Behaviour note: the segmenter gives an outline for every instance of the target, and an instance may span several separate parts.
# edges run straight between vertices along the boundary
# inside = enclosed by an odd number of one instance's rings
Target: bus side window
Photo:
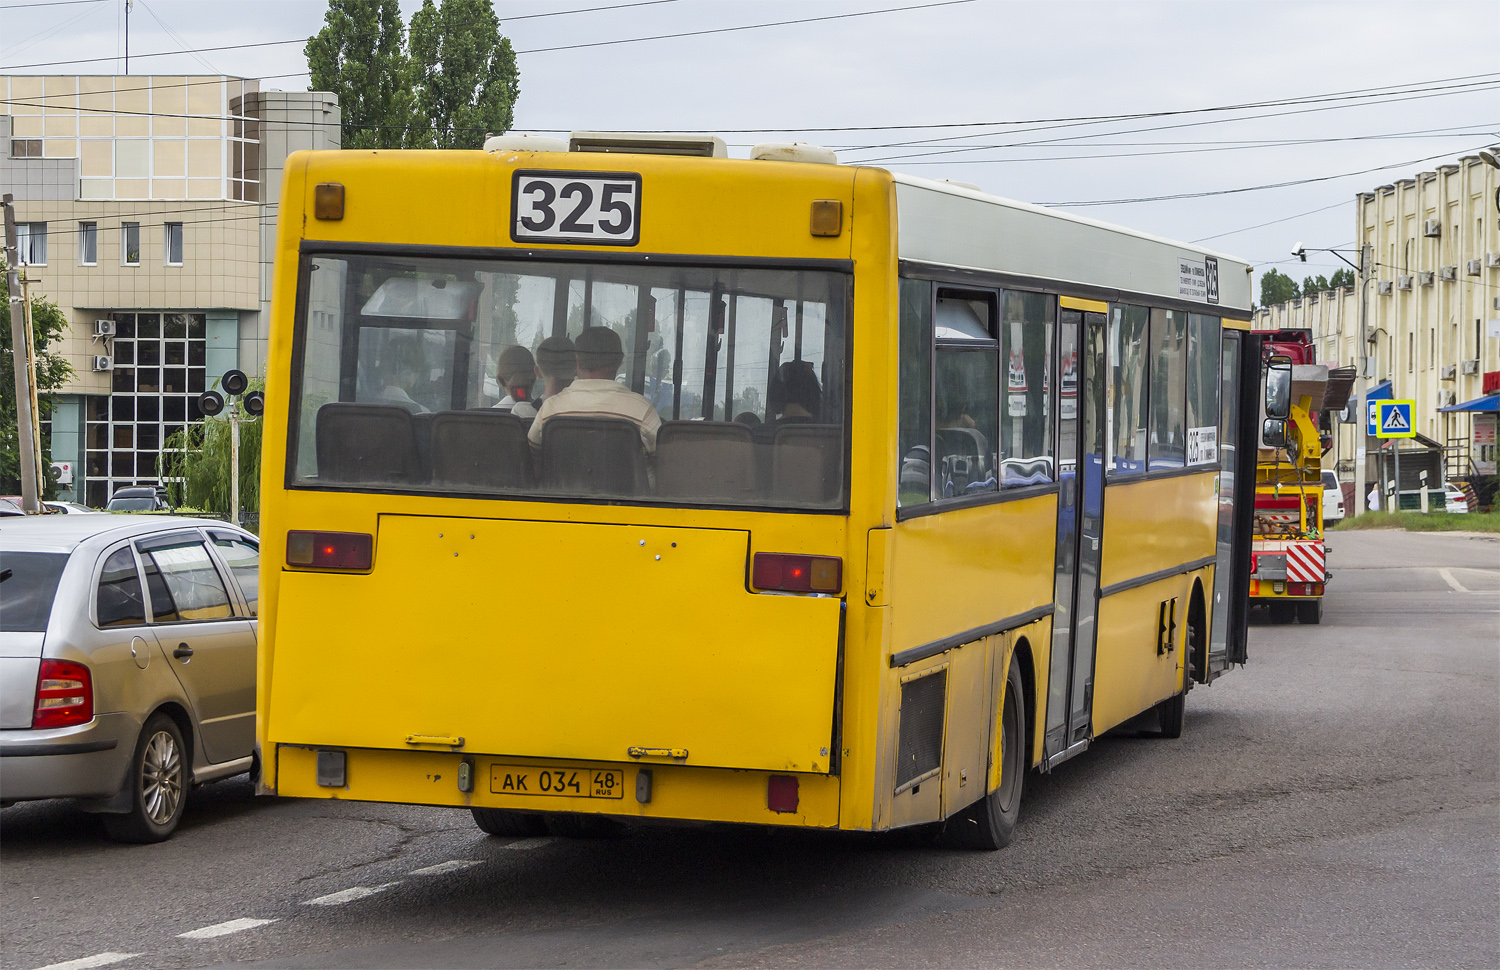
[[[1001,458],[1000,487],[1017,487],[1048,483],[1055,478],[1052,463],[1052,417],[1049,412],[1051,379],[1052,342],[1055,314],[1054,298],[1043,294],[1019,291],[1005,291],[1002,302],[1001,337],[1003,343],[1004,387],[1002,392],[999,450]]]
[[[932,284],[924,280],[902,279],[900,283],[899,320],[898,436],[899,466],[898,505],[909,506],[927,503],[931,498],[930,472],[931,406]]]
[[[998,439],[998,372],[999,342],[996,338],[996,302],[993,292],[973,293],[941,290],[935,303],[934,324],[935,345],[934,360],[935,446],[934,472],[938,499],[998,490],[996,443]]]
[[[1188,440],[1187,461],[1188,465],[1211,463],[1219,460],[1220,443],[1218,439],[1221,341],[1221,322],[1219,317],[1191,314],[1188,318],[1187,413],[1187,432]]]
[[[1180,311],[1153,309],[1151,313],[1150,414],[1148,451],[1151,471],[1181,468],[1186,465],[1186,393],[1187,315]]]
[[[1144,474],[1147,466],[1147,347],[1149,312],[1144,306],[1112,305],[1111,310],[1109,346],[1109,369],[1111,415],[1109,473],[1116,477]]]

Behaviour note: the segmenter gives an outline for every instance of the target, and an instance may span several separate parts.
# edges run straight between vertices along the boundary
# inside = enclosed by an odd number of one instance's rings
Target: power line
[[[526,15],[520,15],[499,18],[502,23],[582,13],[605,11],[679,2],[679,0],[637,0],[639,1],[612,5],[544,12]]]
[[[32,8],[82,4],[103,2],[103,0],[49,0],[49,2],[37,2],[0,6],[0,12]]]
[[[1294,215],[1262,223],[1191,240],[1192,243],[1199,243],[1290,221],[1310,215],[1323,212],[1349,204],[1349,200],[1344,200],[1337,203]]]

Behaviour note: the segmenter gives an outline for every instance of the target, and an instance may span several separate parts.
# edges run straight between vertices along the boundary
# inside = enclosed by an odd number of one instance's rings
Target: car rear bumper
[[[101,714],[85,725],[51,730],[0,730],[0,799],[5,802],[62,797],[100,797],[113,795],[122,787],[140,729],[140,723],[128,713]]]

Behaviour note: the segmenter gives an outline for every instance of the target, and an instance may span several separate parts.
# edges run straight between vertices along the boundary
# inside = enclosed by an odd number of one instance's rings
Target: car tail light
[[[766,553],[755,553],[753,561],[752,584],[756,589],[801,592],[838,593],[842,586],[842,562],[840,558],[830,557]]]
[[[71,661],[43,659],[40,664],[32,728],[54,728],[85,724],[94,717],[94,702],[90,669],[84,665]]]
[[[373,538],[370,534],[333,532],[290,531],[287,540],[287,561],[288,565],[320,568],[366,570],[371,569],[373,557]]]

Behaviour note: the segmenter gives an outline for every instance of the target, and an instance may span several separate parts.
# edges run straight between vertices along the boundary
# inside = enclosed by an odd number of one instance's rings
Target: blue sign
[[[1368,412],[1367,419],[1368,423],[1367,434],[1375,437],[1378,433],[1378,406],[1379,402],[1375,400],[1367,400]]]
[[[1396,438],[1415,437],[1415,432],[1412,415],[1416,402],[1412,400],[1391,400],[1378,402],[1376,435],[1381,438]]]

